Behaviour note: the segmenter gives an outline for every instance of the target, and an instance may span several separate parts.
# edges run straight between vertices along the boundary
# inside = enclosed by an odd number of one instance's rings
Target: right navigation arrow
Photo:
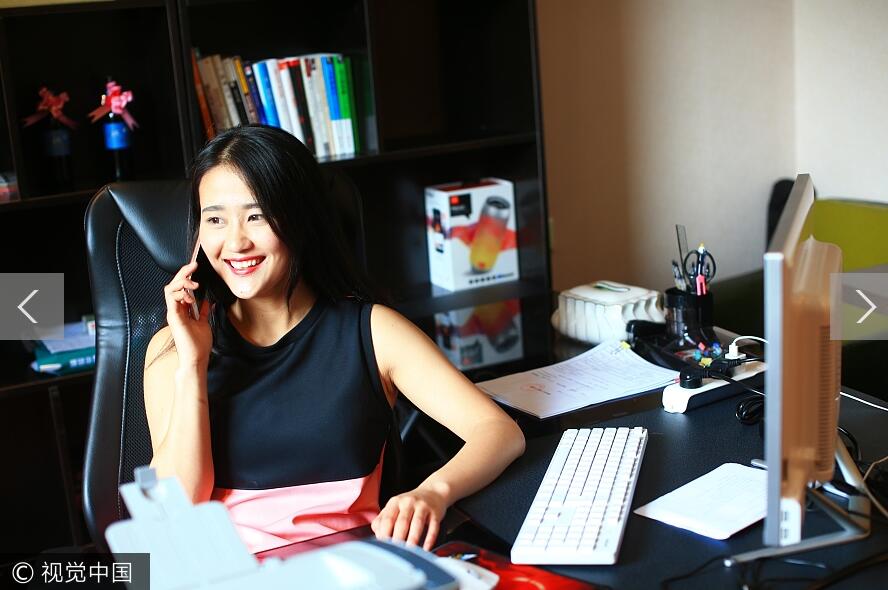
[[[877,307],[861,290],[857,289],[856,291],[859,296],[863,298],[870,307],[857,321],[856,324],[861,324]]]

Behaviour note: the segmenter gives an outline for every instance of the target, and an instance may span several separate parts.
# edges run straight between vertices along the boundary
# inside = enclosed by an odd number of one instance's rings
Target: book
[[[308,103],[303,83],[302,70],[302,64],[300,58],[294,58],[288,62],[288,71],[292,81],[296,101],[299,108],[299,122],[302,129],[303,137],[303,142],[313,153],[317,154],[312,130],[310,117],[308,109]]]
[[[291,133],[304,143],[304,139],[301,126],[299,122],[300,116],[299,107],[296,101],[295,91],[293,85],[292,78],[289,72],[290,67],[289,64],[293,58],[284,58],[277,61],[283,93],[288,112],[291,129]]]
[[[74,322],[65,324],[63,338],[56,340],[41,340],[29,344],[36,358],[31,364],[31,368],[36,371],[60,375],[87,370],[95,366],[96,358],[96,334],[89,334],[83,322]]]
[[[351,91],[346,70],[346,63],[342,55],[336,54],[332,58],[339,101],[340,117],[343,122],[343,128],[342,133],[345,139],[347,153],[353,154],[357,152],[354,134],[353,115],[353,100],[350,96]]]
[[[217,133],[231,126],[226,105],[225,105],[221,87],[211,57],[204,57],[197,60],[201,78],[204,84],[205,94],[214,123],[215,128]]]
[[[250,89],[250,93],[251,99],[255,105],[258,122],[263,125],[267,124],[264,108],[260,95],[257,83],[253,71],[252,65],[247,63],[248,64],[244,64],[244,75],[247,83]]]
[[[345,80],[347,85],[347,93],[351,117],[355,153],[360,153],[362,146],[359,130],[359,124],[357,102],[355,94],[357,90],[354,83],[354,78],[352,70],[352,59],[346,55],[343,59],[345,76]]]
[[[38,372],[61,375],[88,370],[94,367],[96,362],[96,351],[95,347],[74,350],[55,354],[49,353],[42,343],[37,343],[34,348],[35,359],[31,364],[31,368]]]
[[[280,127],[280,122],[278,118],[276,106],[268,71],[267,63],[263,61],[253,63],[253,71],[265,115],[265,124],[276,127]]]
[[[216,135],[215,127],[206,97],[205,92],[204,85],[201,79],[200,73],[197,61],[198,57],[198,53],[196,48],[192,48],[191,55],[192,67],[196,98],[201,115],[201,118],[204,128],[207,141],[211,139]]]
[[[246,112],[247,119],[249,123],[259,123],[258,115],[255,103],[248,83],[245,76],[243,64],[240,56],[234,56],[232,59],[238,86]]]
[[[278,60],[274,58],[263,60],[266,65],[271,89],[278,120],[278,127],[288,132],[293,133],[288,109],[282,86],[278,64]]]
[[[305,91],[312,129],[315,142],[315,156],[320,157],[332,155],[329,139],[327,135],[318,93],[315,90],[316,79],[312,77],[312,73],[314,66],[313,61],[310,56],[303,56],[300,58],[302,66],[301,71],[304,89]]]
[[[316,98],[321,126],[325,137],[327,151],[327,155],[334,156],[338,153],[338,148],[332,127],[332,123],[320,55],[313,55],[305,57],[311,65],[310,69],[312,85]]]
[[[247,124],[249,120],[238,78],[237,72],[235,67],[233,58],[227,57],[222,60],[225,70],[228,86],[235,105],[240,122],[240,124]]]
[[[344,155],[352,152],[345,133],[346,127],[346,122],[343,118],[340,106],[339,91],[336,80],[335,72],[332,55],[325,55],[320,58],[325,82],[325,86],[330,113],[330,117],[336,144],[336,155]]]
[[[231,90],[231,85],[226,68],[220,55],[215,54],[210,57],[217,76],[222,93],[224,105],[225,105],[230,123],[229,127],[236,126],[241,124],[240,117]]]

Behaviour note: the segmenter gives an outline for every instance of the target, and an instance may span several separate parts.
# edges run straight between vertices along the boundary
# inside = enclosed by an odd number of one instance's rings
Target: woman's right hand
[[[179,367],[191,367],[206,368],[212,344],[212,335],[208,319],[209,311],[209,304],[207,300],[201,301],[199,318],[195,319],[191,313],[194,296],[184,289],[196,289],[199,285],[189,277],[197,268],[197,262],[191,262],[180,269],[170,282],[164,287],[165,299],[167,307],[167,320],[175,345],[179,361]]]

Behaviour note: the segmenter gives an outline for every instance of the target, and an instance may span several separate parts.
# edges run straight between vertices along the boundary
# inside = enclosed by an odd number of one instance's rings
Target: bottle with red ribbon
[[[106,148],[112,156],[111,162],[113,180],[118,181],[128,179],[131,175],[131,132],[138,124],[126,108],[127,104],[133,101],[133,95],[132,91],[126,91],[109,76],[100,106],[89,114],[92,123],[103,119],[104,143]]]
[[[43,151],[48,160],[49,173],[47,176],[51,183],[46,189],[51,192],[65,192],[73,190],[73,184],[71,160],[71,131],[77,127],[76,123],[64,114],[63,110],[64,106],[69,100],[69,96],[65,91],[57,95],[44,86],[37,92],[40,97],[35,113],[25,118],[22,125],[27,128],[49,116],[49,128],[43,133]]]

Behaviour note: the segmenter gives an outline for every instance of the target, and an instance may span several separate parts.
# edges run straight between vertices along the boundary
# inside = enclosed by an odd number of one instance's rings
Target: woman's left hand
[[[422,539],[422,547],[427,551],[432,549],[438,534],[440,525],[447,508],[446,501],[442,495],[430,489],[424,488],[417,488],[411,491],[392,497],[370,525],[377,538],[384,539],[402,540],[409,544],[418,545]]]

